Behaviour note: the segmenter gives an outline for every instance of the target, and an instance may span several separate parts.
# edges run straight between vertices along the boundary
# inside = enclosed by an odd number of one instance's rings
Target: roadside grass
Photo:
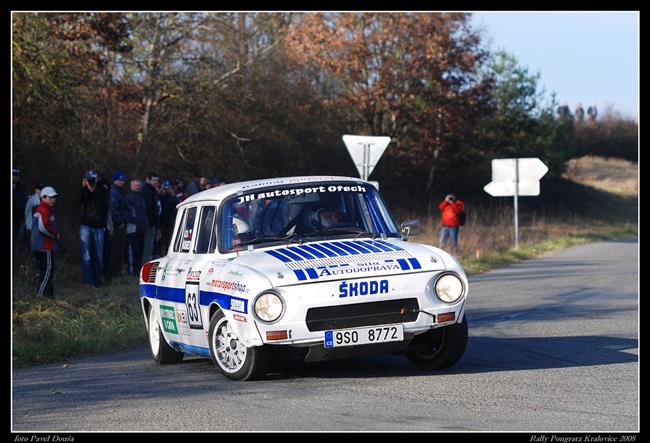
[[[75,282],[81,278],[64,271],[54,277],[55,299],[35,297],[35,268],[24,263],[14,275],[13,282],[13,367],[20,367],[60,361],[79,355],[90,355],[132,349],[145,343],[147,335],[139,302],[137,279],[131,276],[117,277],[101,289]]]

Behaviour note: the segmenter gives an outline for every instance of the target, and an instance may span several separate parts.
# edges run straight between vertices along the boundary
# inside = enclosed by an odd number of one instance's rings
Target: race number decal
[[[191,329],[203,329],[201,310],[200,306],[199,285],[198,283],[188,283],[186,285],[186,296],[187,320]]]

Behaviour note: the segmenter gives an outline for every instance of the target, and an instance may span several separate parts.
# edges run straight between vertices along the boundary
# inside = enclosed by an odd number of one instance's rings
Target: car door
[[[169,258],[163,270],[163,275],[160,283],[162,287],[158,291],[161,305],[166,306],[161,311],[161,315],[172,316],[175,322],[174,327],[165,330],[171,337],[172,341],[188,344],[194,342],[193,336],[198,335],[193,333],[192,329],[201,327],[201,323],[192,322],[193,327],[190,326],[189,313],[194,314],[196,308],[193,298],[198,298],[198,287],[191,286],[189,294],[189,304],[192,308],[188,310],[188,290],[187,286],[188,274],[192,272],[194,257],[192,251],[192,246],[195,235],[198,206],[184,207],[174,238]],[[196,289],[194,297],[191,289]]]

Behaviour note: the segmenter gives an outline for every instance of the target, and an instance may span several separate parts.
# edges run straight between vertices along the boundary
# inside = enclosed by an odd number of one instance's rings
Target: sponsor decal
[[[314,193],[341,192],[367,192],[364,186],[331,185],[326,187],[326,186],[309,187],[289,189],[277,189],[273,191],[263,192],[241,196],[239,197],[239,203],[242,203],[259,199],[264,199],[281,197],[296,198],[302,195],[306,195]]]
[[[221,289],[236,292],[243,293],[247,293],[251,290],[246,287],[246,285],[240,282],[224,281],[222,280],[214,279],[210,282],[210,286]]]
[[[246,323],[247,322],[247,318],[244,316],[238,314],[234,314],[233,317],[235,320]]]
[[[187,322],[186,311],[180,309],[176,309],[176,320],[178,324],[182,324],[187,325]]]
[[[230,298],[230,310],[239,312],[246,313],[246,302],[245,300],[232,298],[231,300]]]
[[[187,314],[185,310],[181,308],[176,307],[176,317],[177,325],[179,330],[179,334],[186,335],[190,335],[190,330],[187,318]]]
[[[243,275],[243,273],[236,271],[232,271],[232,270],[227,273],[230,275],[232,275],[236,277],[242,277]]]
[[[161,321],[163,328],[166,332],[174,334],[178,334],[178,329],[176,321],[175,312],[174,308],[169,306],[164,305],[160,305],[160,309]]]
[[[343,281],[339,286],[339,298],[352,297],[388,293],[389,291],[389,281],[384,279],[384,280],[375,281],[377,280],[354,282],[349,282]]]
[[[207,272],[208,274],[212,274],[214,270],[214,268],[212,267],[210,268],[209,268]]]
[[[192,271],[191,267],[187,274],[186,280],[189,281],[199,281],[200,279],[201,271]]]

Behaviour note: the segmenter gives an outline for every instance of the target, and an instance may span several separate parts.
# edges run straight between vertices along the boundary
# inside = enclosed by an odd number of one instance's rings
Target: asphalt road
[[[466,354],[452,369],[436,373],[419,373],[403,358],[391,354],[307,365],[255,382],[232,382],[221,376],[207,359],[192,359],[173,366],[155,366],[147,349],[70,361],[65,369],[61,363],[13,371],[12,431],[319,431],[522,431],[639,432],[638,309],[638,239],[584,245],[471,278],[468,310],[470,337]]]

